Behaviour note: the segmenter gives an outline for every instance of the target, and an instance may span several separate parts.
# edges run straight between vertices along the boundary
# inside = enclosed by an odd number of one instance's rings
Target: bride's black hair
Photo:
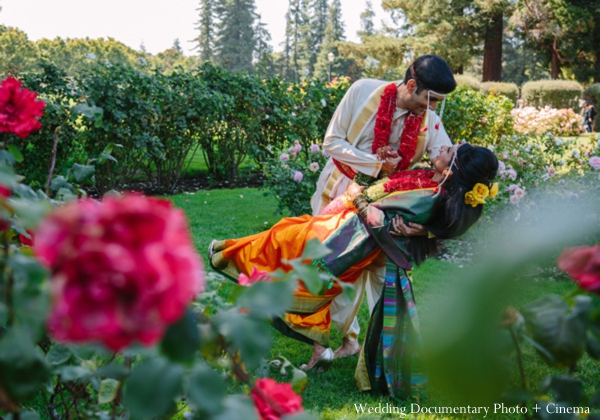
[[[432,239],[422,236],[411,237],[411,252],[417,265],[426,258],[437,253],[439,246],[439,239],[448,239],[455,238],[465,233],[479,218],[483,210],[483,205],[472,206],[465,203],[465,194],[473,189],[476,184],[480,183],[490,188],[498,169],[498,159],[488,148],[464,144],[457,149],[457,155],[451,167],[452,175],[446,180],[441,188],[440,195],[429,220],[425,225],[426,229],[436,236]]]

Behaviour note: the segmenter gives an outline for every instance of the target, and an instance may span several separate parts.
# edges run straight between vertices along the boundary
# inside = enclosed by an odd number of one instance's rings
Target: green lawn
[[[244,236],[262,231],[277,222],[281,216],[276,214],[277,204],[275,198],[263,195],[262,191],[250,188],[240,189],[201,191],[170,197],[176,205],[184,209],[188,216],[195,244],[201,255],[205,256],[207,246],[213,238],[221,239]],[[390,399],[358,392],[354,379],[354,370],[357,357],[336,360],[328,372],[318,374],[309,372],[309,384],[303,394],[303,406],[314,416],[322,419],[381,418],[379,414],[375,415],[357,414],[355,406],[359,404],[374,406],[390,404]],[[469,271],[469,266],[432,259],[413,271],[415,295],[424,336],[439,305],[446,297],[447,291],[454,286],[454,282],[460,282],[461,274]],[[519,307],[547,293],[565,294],[574,288],[570,281],[549,280],[537,275],[524,275],[514,280],[517,289],[510,294],[496,296],[498,304]],[[308,361],[312,348],[273,331],[273,345],[269,357],[274,358],[281,354],[297,366]],[[558,374],[545,365],[530,347],[523,345],[525,367],[530,383],[535,387],[548,374]],[[597,363],[584,357],[577,375],[584,380],[588,397],[593,394],[599,380]],[[424,406],[444,406],[449,404],[434,384],[430,384],[428,396],[420,403]],[[369,316],[365,301],[358,316],[361,327],[361,340],[366,329]],[[341,343],[341,335],[333,329],[331,344],[334,349]],[[273,368],[270,376],[284,383],[292,378],[282,376]],[[513,415],[497,415],[492,418],[518,418]],[[516,368],[513,381],[518,384],[519,379]]]

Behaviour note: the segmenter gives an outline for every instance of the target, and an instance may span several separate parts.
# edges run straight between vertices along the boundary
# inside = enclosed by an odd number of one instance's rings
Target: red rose
[[[282,416],[293,414],[303,411],[302,404],[302,398],[293,391],[291,384],[287,383],[278,383],[274,380],[269,378],[256,379],[254,387],[250,394],[254,402],[259,418],[263,420],[277,420],[282,418]]]
[[[37,94],[28,89],[21,89],[22,83],[15,79],[10,77],[3,81],[0,87],[0,132],[14,133],[21,138],[26,138],[31,132],[41,128],[41,123],[36,119],[42,116],[42,112],[45,106],[44,102],[36,99]]]
[[[19,234],[19,239],[22,245],[27,246],[33,246],[34,240],[34,235],[33,231],[28,229],[26,231],[29,236],[29,237],[26,236],[22,234]]]
[[[44,220],[36,232],[34,249],[38,259],[52,271],[51,285],[53,304],[48,322],[49,330],[55,338],[68,342],[99,341],[116,352],[136,341],[149,346],[159,341],[168,325],[180,319],[189,303],[204,287],[204,274],[201,261],[194,248],[183,211],[173,208],[170,202],[138,195],[127,195],[121,198],[110,197],[101,203],[88,199],[69,203]]]
[[[600,293],[600,245],[592,247],[586,247],[568,248],[563,251],[558,258],[558,268],[568,273],[579,285],[583,289],[597,293]]]
[[[12,191],[9,187],[0,184],[0,196],[5,197],[3,198],[8,198],[11,196],[12,192]]]

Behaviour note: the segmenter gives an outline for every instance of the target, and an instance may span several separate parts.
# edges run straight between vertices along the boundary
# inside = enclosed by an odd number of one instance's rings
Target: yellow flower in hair
[[[481,183],[477,183],[473,188],[473,189],[465,194],[465,203],[474,207],[480,204],[485,204],[485,200],[489,195],[489,191],[488,187]]]
[[[477,183],[473,188],[472,190],[473,194],[478,201],[480,201],[481,205],[485,203],[485,199],[489,194],[489,190],[487,186],[481,183]]]
[[[468,205],[472,205],[470,206],[475,207],[479,204],[480,204],[476,198],[475,197],[472,191],[470,191],[465,194],[465,203]]]
[[[492,198],[496,196],[499,190],[499,184],[496,182],[492,184],[492,185],[489,192],[489,197]]]

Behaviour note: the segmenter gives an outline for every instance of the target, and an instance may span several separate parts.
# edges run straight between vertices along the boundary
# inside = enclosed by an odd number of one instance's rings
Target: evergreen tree
[[[298,81],[300,77],[301,72],[299,56],[301,55],[300,51],[301,45],[301,27],[304,23],[303,21],[302,0],[290,0],[288,10],[286,13],[286,28],[284,45],[283,68],[283,77],[292,80]]]
[[[183,51],[180,42],[179,38],[176,38],[173,43],[172,49],[179,53],[179,54],[183,54]]]
[[[219,21],[216,27],[215,56],[215,60],[217,64],[232,72],[251,71],[253,63],[252,63],[256,40],[254,30],[254,22],[256,17],[254,0],[221,0],[215,9]]]
[[[212,61],[214,53],[214,38],[215,36],[213,27],[214,21],[214,9],[215,7],[214,0],[201,0],[199,8],[197,10],[199,13],[199,20],[196,24],[195,29],[199,30],[199,35],[195,40],[197,44],[195,48],[199,53],[200,62]]]
[[[334,61],[331,68],[332,77],[346,75],[352,62],[341,55],[338,49],[338,42],[345,41],[344,24],[342,20],[340,0],[333,0],[328,10],[328,20],[322,45],[319,51],[315,68],[315,76],[323,80],[328,80],[329,72],[329,62],[328,57],[329,53],[334,53]]]
[[[375,33],[374,25],[373,20],[375,14],[372,7],[372,3],[370,0],[366,2],[366,7],[365,11],[361,13],[360,18],[361,26],[361,30],[356,33],[364,40],[365,37],[374,35]]]
[[[255,43],[254,60],[256,69],[260,73],[275,73],[273,55],[273,48],[270,44],[271,36],[265,25],[261,20],[260,14],[258,16],[257,24],[254,29],[256,38]]]

